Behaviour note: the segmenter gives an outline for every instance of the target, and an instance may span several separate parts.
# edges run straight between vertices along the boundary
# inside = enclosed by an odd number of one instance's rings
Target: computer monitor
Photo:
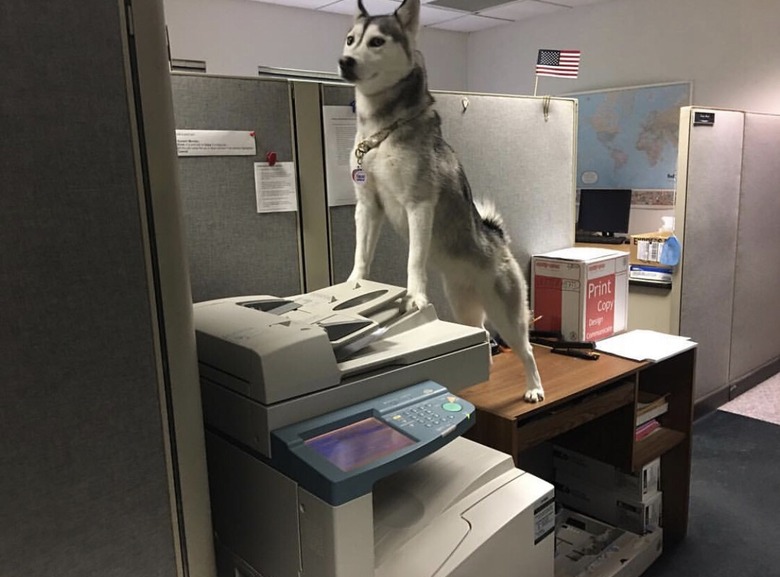
[[[593,233],[600,233],[604,236],[612,237],[617,233],[627,233],[629,229],[629,223],[632,189],[581,189],[580,194],[579,209],[578,213],[577,230]]]

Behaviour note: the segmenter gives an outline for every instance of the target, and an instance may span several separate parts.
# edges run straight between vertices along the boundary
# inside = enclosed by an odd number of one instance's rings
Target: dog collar
[[[391,133],[400,127],[411,122],[419,117],[427,111],[429,107],[425,108],[410,118],[397,120],[389,126],[377,132],[373,135],[357,144],[355,148],[355,155],[357,159],[357,168],[361,170],[364,156],[373,149],[378,147]]]

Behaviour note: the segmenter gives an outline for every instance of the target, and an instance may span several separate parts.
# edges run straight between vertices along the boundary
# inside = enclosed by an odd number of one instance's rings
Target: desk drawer
[[[625,381],[612,386],[576,399],[537,417],[533,417],[527,420],[520,420],[516,422],[515,440],[513,448],[516,455],[525,450],[569,431],[625,406],[630,406],[628,425],[629,429],[621,432],[614,431],[614,435],[628,435],[629,441],[633,436],[633,432],[630,427],[633,416],[633,406],[635,398],[635,383],[631,381]]]

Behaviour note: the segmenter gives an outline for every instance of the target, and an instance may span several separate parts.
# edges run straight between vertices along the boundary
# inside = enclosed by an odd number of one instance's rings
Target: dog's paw
[[[368,278],[364,271],[357,271],[353,270],[347,278],[346,282],[350,284],[355,287],[361,283],[359,282]]]
[[[544,400],[544,391],[540,388],[527,389],[524,396],[524,401],[531,403],[536,403],[540,402]]]
[[[429,303],[427,296],[423,293],[410,293],[412,292],[406,294],[406,306],[407,310],[418,309],[416,310],[421,310],[426,307]]]

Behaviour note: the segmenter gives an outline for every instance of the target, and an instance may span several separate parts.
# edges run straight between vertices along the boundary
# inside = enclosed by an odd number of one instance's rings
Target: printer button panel
[[[445,430],[464,418],[468,418],[468,415],[463,414],[463,406],[458,403],[459,399],[448,394],[436,398],[425,401],[403,409],[390,415],[388,420],[397,427],[403,430],[413,430],[420,426],[430,429],[435,428]]]

